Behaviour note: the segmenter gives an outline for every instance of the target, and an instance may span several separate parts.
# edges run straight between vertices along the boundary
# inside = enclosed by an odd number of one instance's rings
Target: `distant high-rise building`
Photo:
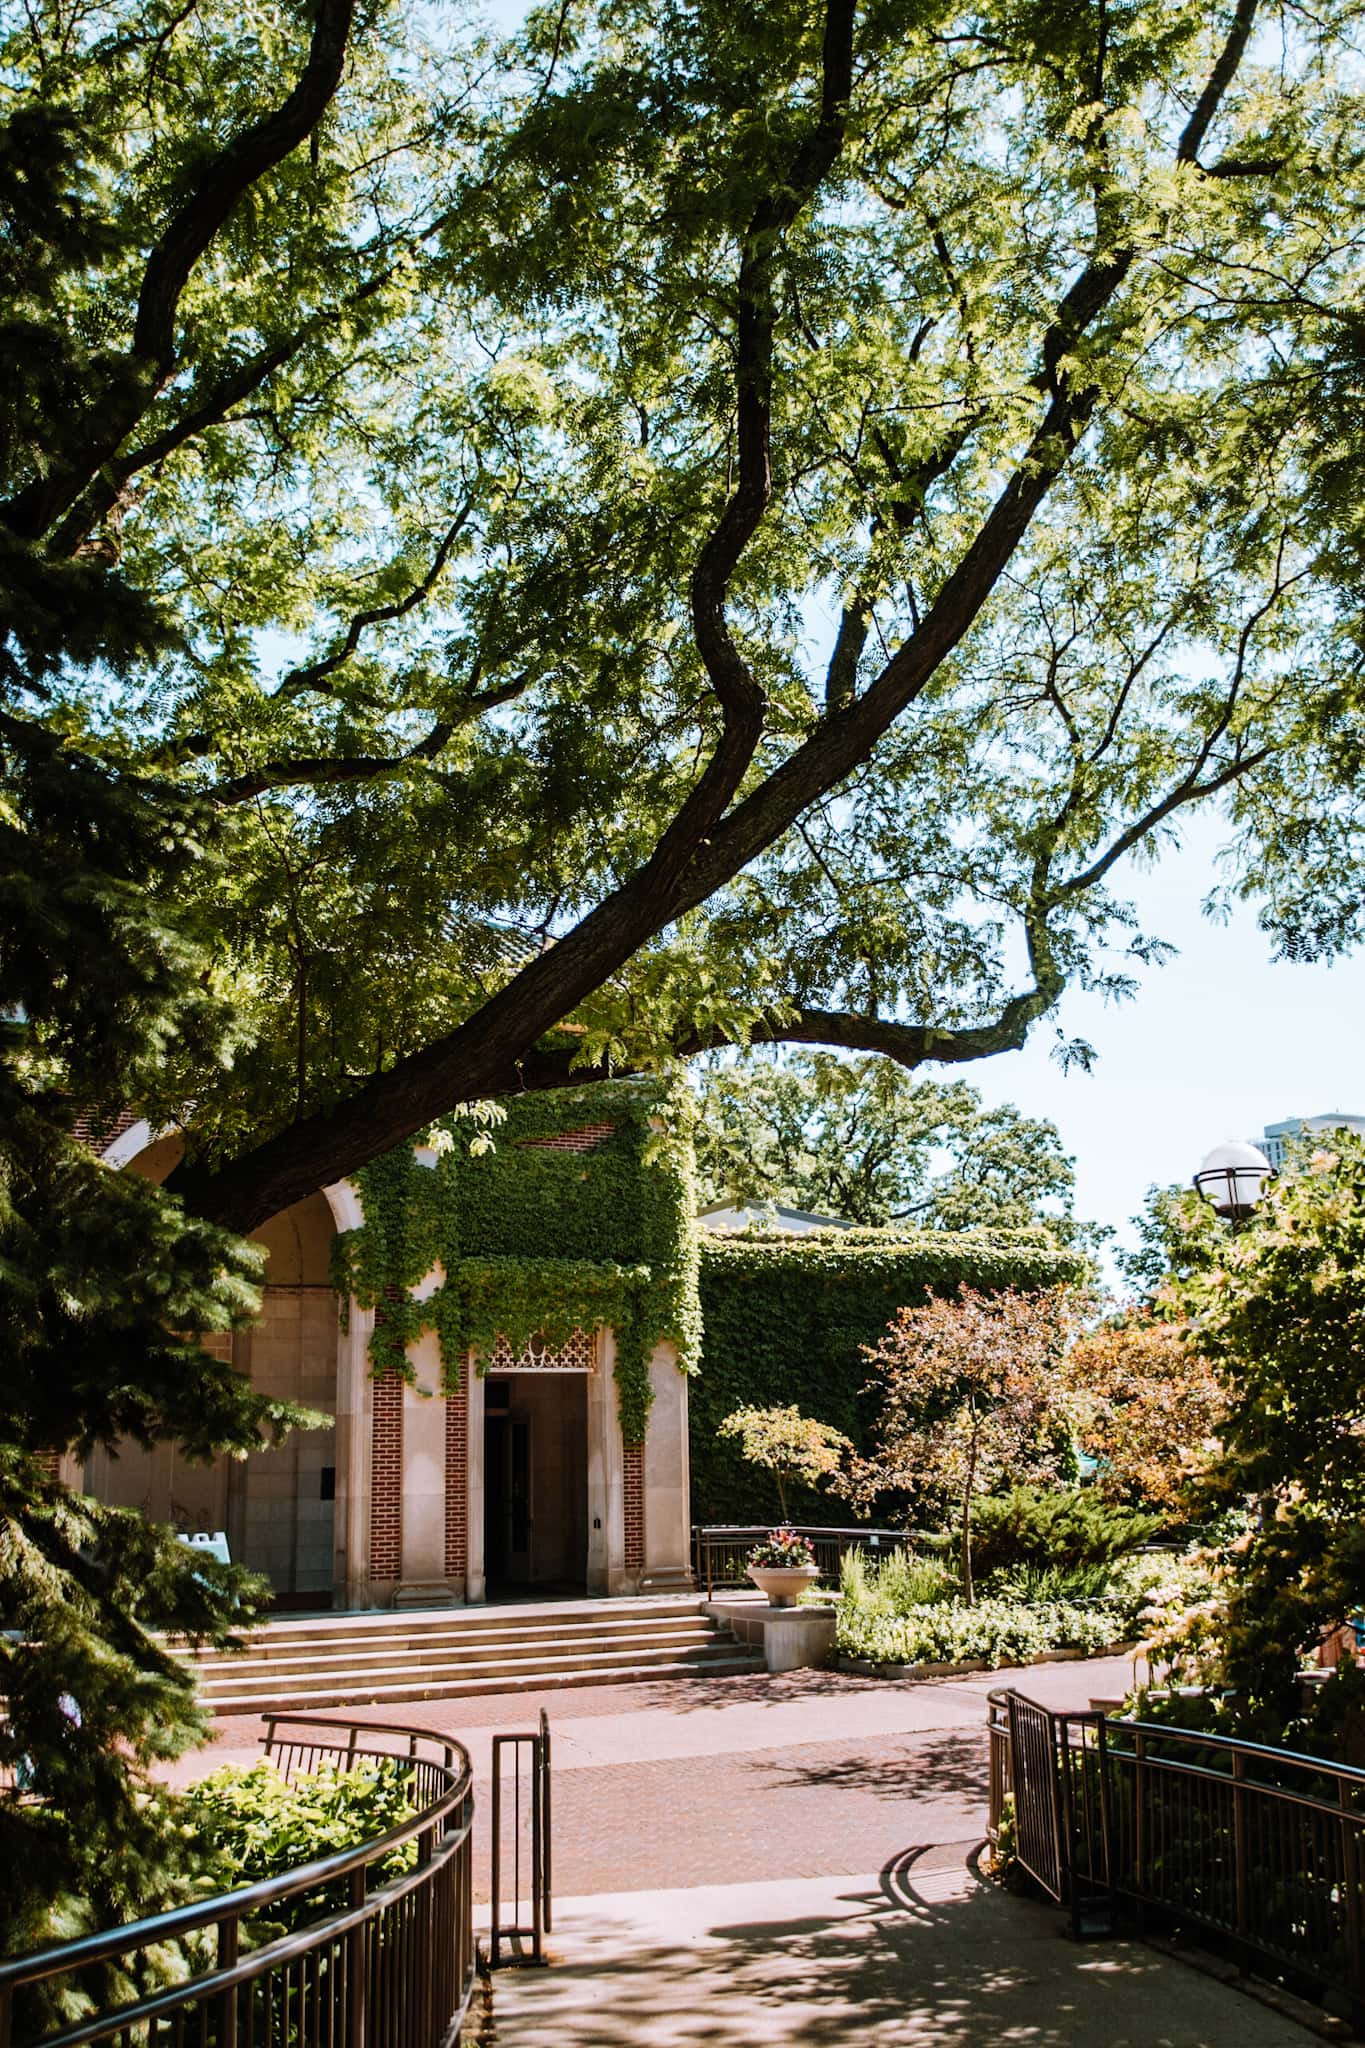
[[[1274,1170],[1279,1171],[1284,1166],[1287,1149],[1296,1138],[1308,1133],[1329,1132],[1342,1129],[1365,1134],[1365,1116],[1339,1112],[1330,1112],[1307,1117],[1291,1119],[1265,1126],[1261,1147]]]

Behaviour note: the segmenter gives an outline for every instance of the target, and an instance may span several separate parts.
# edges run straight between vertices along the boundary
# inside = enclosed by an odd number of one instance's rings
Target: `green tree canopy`
[[[1044,1221],[1065,1236],[1072,1235],[1073,1164],[1050,1121],[1028,1118],[1009,1105],[989,1111],[966,1082],[944,1084],[913,1075],[876,1055],[847,1058],[816,1052],[774,1061],[711,1064],[701,1076],[696,1142],[701,1200],[787,1204],[873,1226],[897,1222],[953,1230],[977,1227],[1017,1229]]]
[[[1223,1236],[1222,1255],[1178,1284],[1179,1298],[1191,1315],[1190,1342],[1223,1381],[1228,1406],[1209,1489],[1220,1504],[1255,1504],[1255,1524],[1228,1559],[1226,1607],[1218,1631],[1218,1681],[1234,1688],[1249,1710],[1270,1709],[1282,1723],[1296,1714],[1295,1672],[1324,1634],[1360,1613],[1365,1569],[1365,1268],[1365,1142],[1344,1131],[1297,1169],[1267,1184],[1250,1222]]]
[[[39,1],[6,21],[0,171],[6,377],[0,419],[4,775],[17,782],[44,737],[106,772],[201,794],[231,829],[231,866],[166,883],[213,935],[212,981],[237,1004],[241,1031],[230,1067],[171,1057],[198,1149],[177,1183],[201,1214],[246,1228],[466,1101],[746,1039],[788,1039],[953,1066],[1018,1045],[1072,983],[1118,991],[1159,946],[1116,891],[1125,854],[1158,846],[1191,805],[1226,806],[1241,866],[1285,945],[1327,949],[1352,937],[1360,892],[1320,881],[1355,866],[1359,825],[1359,103],[1351,8],[1136,5],[775,0],[756,11],[614,4],[538,11],[505,48],[392,0],[272,8]]]

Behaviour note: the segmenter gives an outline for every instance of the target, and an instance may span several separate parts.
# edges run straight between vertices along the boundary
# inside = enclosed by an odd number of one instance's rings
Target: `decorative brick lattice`
[[[624,1567],[629,1572],[643,1571],[645,1559],[644,1534],[644,1450],[642,1445],[625,1446],[623,1453],[624,1559]]]
[[[447,1394],[445,1416],[445,1577],[464,1580],[468,1566],[468,1454],[469,1420],[468,1371],[462,1373],[459,1391]]]
[[[389,1370],[374,1382],[371,1474],[370,1577],[375,1581],[397,1579],[402,1575],[403,1377]]]
[[[595,1122],[569,1131],[518,1140],[515,1145],[520,1149],[547,1149],[582,1153],[595,1149],[616,1133],[616,1125],[609,1122]]]
[[[499,1334],[485,1369],[491,1373],[545,1371],[592,1373],[596,1367],[596,1334],[579,1329],[573,1332],[565,1345],[558,1351],[549,1350],[542,1340],[534,1337],[520,1356],[515,1356],[505,1338]]]

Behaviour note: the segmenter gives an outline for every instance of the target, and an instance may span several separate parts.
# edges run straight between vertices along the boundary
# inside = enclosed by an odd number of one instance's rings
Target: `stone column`
[[[693,1578],[690,1561],[690,1495],[687,1396],[688,1379],[677,1369],[675,1346],[667,1342],[656,1347],[650,1367],[652,1399],[644,1451],[644,1564],[640,1590],[692,1590]]]
[[[595,1369],[589,1378],[587,1403],[588,1521],[587,1582],[588,1593],[619,1595],[637,1590],[625,1570],[623,1453],[614,1372],[616,1352],[614,1331],[606,1328],[597,1334]]]
[[[370,1578],[370,1509],[373,1381],[369,1369],[369,1347],[375,1313],[351,1300],[347,1329],[339,1333],[336,1421],[335,1577],[341,1603],[348,1609],[365,1609],[377,1604]]]
[[[453,1604],[456,1596],[446,1576],[446,1532],[445,1509],[446,1460],[445,1403],[441,1396],[442,1372],[437,1335],[429,1329],[408,1350],[415,1377],[403,1387],[402,1521],[401,1578],[394,1596],[395,1606]]]

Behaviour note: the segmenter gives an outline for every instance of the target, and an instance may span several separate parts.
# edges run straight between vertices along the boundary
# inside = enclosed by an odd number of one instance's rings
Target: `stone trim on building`
[[[580,1328],[572,1332],[564,1346],[558,1350],[548,1350],[543,1339],[533,1338],[521,1355],[514,1355],[505,1337],[498,1335],[484,1370],[489,1375],[530,1372],[562,1372],[591,1373],[597,1371],[597,1334]],[[469,1369],[480,1370],[470,1357]]]

